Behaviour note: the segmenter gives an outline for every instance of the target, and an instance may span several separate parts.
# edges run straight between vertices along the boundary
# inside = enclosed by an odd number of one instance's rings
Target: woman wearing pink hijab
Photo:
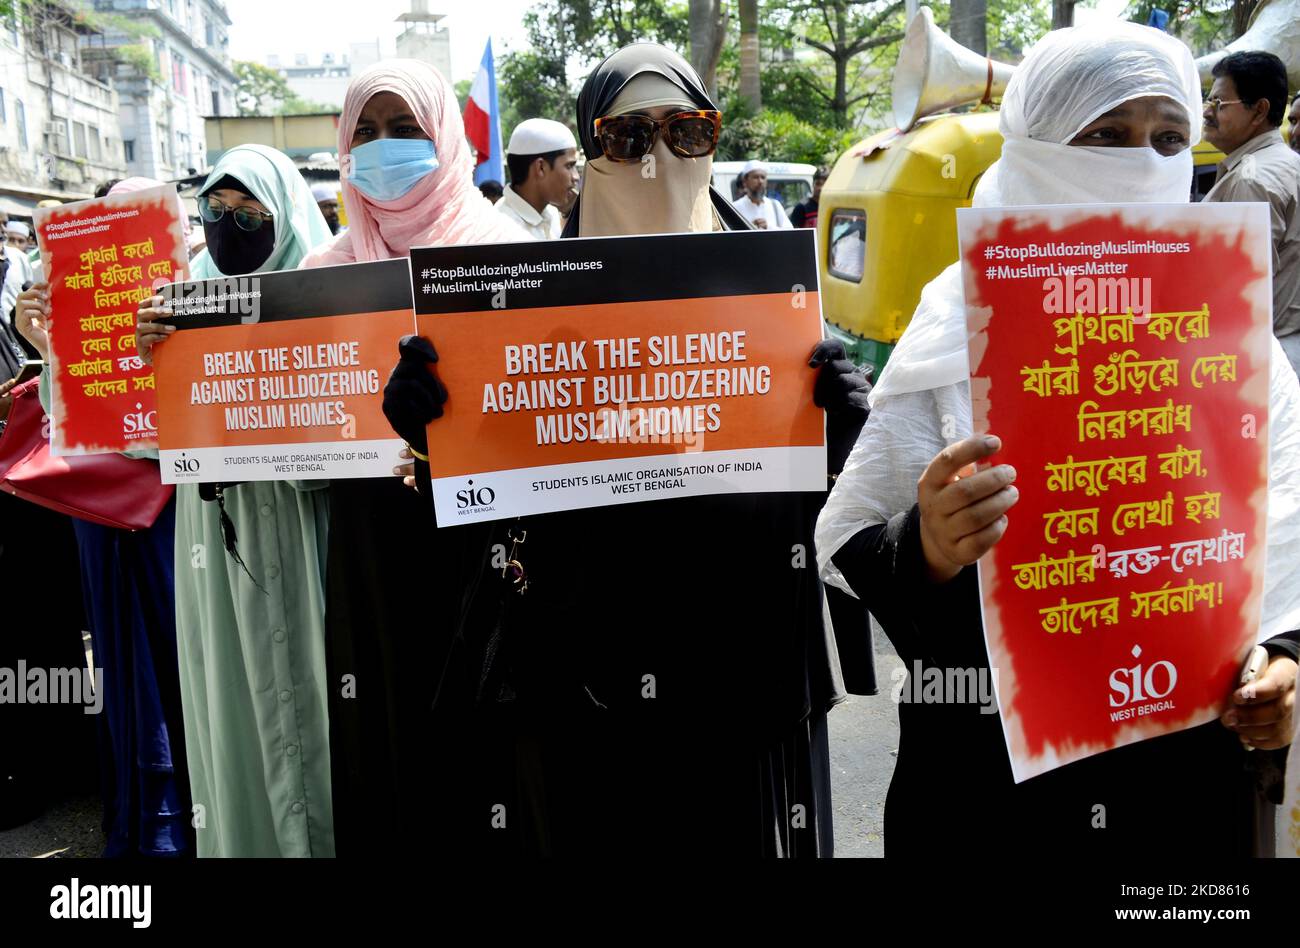
[[[456,97],[446,79],[433,67],[420,61],[399,59],[380,62],[355,78],[348,88],[339,125],[339,154],[343,200],[348,213],[349,231],[308,255],[301,266],[312,267],[404,257],[412,246],[448,245],[527,240],[529,235],[500,215],[472,183],[474,164],[466,139]]]
[[[421,849],[444,829],[439,818],[409,819],[413,806],[432,814],[432,791],[460,778],[430,754],[436,675],[449,646],[450,604],[460,601],[457,591],[439,589],[439,558],[454,538],[433,536],[429,500],[394,479],[334,481],[331,485],[326,607],[332,771],[336,844],[339,856]],[[349,84],[339,126],[341,181],[350,230],[307,256],[302,266],[313,267],[405,257],[411,247],[530,240],[530,236],[496,211],[472,183],[473,163],[453,89],[436,69],[417,60],[388,60],[368,69]],[[424,826],[428,840],[412,837]]]

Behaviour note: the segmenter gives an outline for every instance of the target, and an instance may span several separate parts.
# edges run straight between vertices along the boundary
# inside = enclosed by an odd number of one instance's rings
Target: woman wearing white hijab
[[[901,745],[885,811],[887,854],[925,853],[961,841],[1052,851],[1141,852],[1250,854],[1254,789],[1246,768],[1241,743],[1275,749],[1288,741],[1300,612],[1300,387],[1274,344],[1271,379],[1269,534],[1264,620],[1271,660],[1255,704],[1237,708],[1236,733],[1216,723],[1115,750],[1014,785],[998,715],[976,703],[900,703]],[[827,582],[855,592],[881,621],[908,669],[988,671],[974,563],[1000,539],[1017,496],[1013,471],[1001,464],[962,478],[957,471],[1000,450],[998,438],[972,437],[965,311],[959,264],[953,264],[924,289],[918,308],[871,397],[872,413],[817,524],[818,563]],[[1131,202],[1182,203],[1190,199],[1191,147],[1199,138],[1200,86],[1191,54],[1180,41],[1144,26],[1110,23],[1052,32],[1037,43],[1014,73],[999,113],[1004,151],[975,190],[976,206]]]

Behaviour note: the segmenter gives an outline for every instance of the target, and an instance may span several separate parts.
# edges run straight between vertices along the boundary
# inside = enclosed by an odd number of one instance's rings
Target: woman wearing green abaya
[[[328,512],[326,483],[286,481],[215,485],[181,485],[177,491],[175,571],[178,652],[186,742],[199,856],[333,856],[334,850],[328,735],[323,594]],[[208,248],[191,262],[193,280],[296,268],[309,249],[331,235],[304,179],[285,154],[264,146],[244,144],[222,155],[197,195]],[[161,297],[143,303],[136,320],[139,349],[146,362],[174,328],[153,320],[167,315]],[[222,518],[227,516],[234,535],[222,530]]]

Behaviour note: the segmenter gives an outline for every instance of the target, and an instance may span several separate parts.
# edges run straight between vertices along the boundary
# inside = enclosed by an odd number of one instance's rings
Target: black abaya
[[[16,677],[20,660],[28,671],[83,670],[87,667],[82,635],[85,628],[77,547],[70,518],[0,491],[0,667]],[[5,700],[0,705],[0,829],[34,819],[50,802],[80,792],[93,792],[97,788],[95,719],[82,704],[20,704]]]
[[[676,851],[737,855],[831,855],[826,711],[842,696],[829,653],[812,533],[825,494],[757,494],[658,501],[432,531],[427,501],[394,481],[332,485],[326,626],[330,642],[331,718],[336,837],[339,855],[429,843],[440,856],[625,854]],[[591,75],[578,101],[584,149],[592,158],[591,122],[635,75],[651,71],[676,82],[700,108],[714,108],[690,66],[665,48],[642,43],[613,54]],[[501,570],[511,531],[527,531],[517,555],[527,571],[528,591],[520,596]],[[728,203],[712,195],[723,227],[746,227]],[[356,673],[357,698],[340,696],[340,675]],[[841,435],[851,446],[863,421],[857,416]],[[377,542],[372,531],[384,525],[393,533]],[[582,216],[575,207],[567,237]]]
[[[332,783],[336,852],[344,857],[434,846],[444,832],[437,819],[413,817],[413,810],[428,807],[431,793],[449,776],[433,736],[432,706],[438,672],[449,648],[454,614],[455,594],[445,586],[450,568],[436,559],[443,540],[433,532],[428,501],[395,478],[379,480],[346,480],[331,482],[326,595],[326,631]]]
[[[457,663],[441,702],[488,726],[497,738],[479,741],[453,770],[494,774],[466,806],[483,845],[554,855],[655,851],[680,844],[696,852],[742,856],[831,854],[826,714],[839,693],[831,675],[817,572],[798,550],[811,551],[811,531],[823,495],[754,494],[674,500],[552,514],[485,528],[456,528],[478,536],[478,553],[465,561],[478,584],[467,602]],[[493,545],[506,542],[506,530],[528,531],[518,556],[527,570],[529,590],[521,597],[490,563]],[[493,801],[517,801],[505,834],[492,829],[487,815]],[[485,751],[497,764],[484,767],[475,763]]]
[[[931,859],[936,852],[1009,852],[1049,856],[1168,857],[1222,858],[1252,855],[1258,778],[1273,752],[1244,753],[1237,736],[1216,722],[1109,751],[1014,784],[999,713],[982,713],[978,703],[902,703],[898,704],[902,739],[885,809],[886,856]],[[834,555],[834,562],[880,622],[908,670],[989,669],[980,614],[976,569],[969,567],[944,586],[928,585],[919,535],[919,515],[915,506],[889,522],[864,529]],[[1297,655],[1295,633],[1266,642],[1272,653]]]

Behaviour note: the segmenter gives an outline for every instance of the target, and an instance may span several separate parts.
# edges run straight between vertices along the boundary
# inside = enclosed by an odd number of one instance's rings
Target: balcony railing
[[[107,111],[115,111],[117,106],[112,87],[57,60],[28,59],[26,65],[27,80],[31,83],[43,87],[48,86],[54,91]]]

